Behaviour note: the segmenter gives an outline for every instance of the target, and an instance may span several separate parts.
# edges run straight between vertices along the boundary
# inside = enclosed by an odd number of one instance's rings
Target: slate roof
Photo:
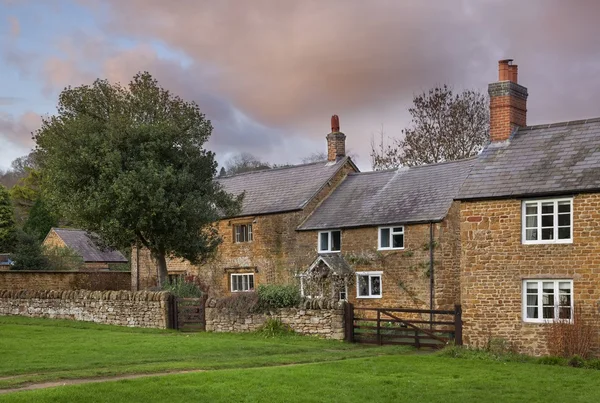
[[[404,224],[442,221],[475,159],[471,158],[465,160],[435,164],[389,171],[383,171],[349,174],[345,181],[332,193],[298,229],[303,230],[310,230],[396,224]]]
[[[484,149],[464,183],[456,199],[477,199],[577,193],[582,192],[600,190],[600,118],[592,119],[526,127],[518,129],[508,141],[500,143],[493,143]]]
[[[351,275],[354,273],[351,267],[346,261],[341,254],[337,253],[330,253],[328,254],[320,254],[313,262],[309,267],[307,271],[311,271],[321,263],[325,264],[331,270],[333,274],[340,276]]]
[[[128,261],[119,251],[111,249],[103,249],[93,241],[86,231],[77,229],[53,228],[52,229],[65,243],[69,247],[82,256],[82,257],[85,262],[102,262],[125,263]]]
[[[289,211],[302,209],[338,171],[350,158],[346,157],[334,162],[325,161],[245,173],[217,179],[227,192],[236,195],[246,192],[243,203],[242,210],[238,216],[256,215]]]

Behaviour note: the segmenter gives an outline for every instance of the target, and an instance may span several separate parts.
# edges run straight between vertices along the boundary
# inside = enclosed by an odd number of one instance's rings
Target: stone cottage
[[[491,338],[501,338],[510,342],[523,352],[541,354],[546,352],[546,332],[549,323],[558,320],[573,321],[576,306],[582,310],[580,320],[592,320],[598,317],[600,298],[600,119],[596,119],[530,126],[526,126],[526,111],[527,89],[518,83],[517,68],[509,59],[499,62],[499,81],[489,85],[491,121],[490,142],[476,161],[459,193],[461,229],[461,296],[463,311],[465,343],[481,347]]]
[[[109,264],[114,264],[118,263],[123,264],[128,262],[124,255],[117,250],[103,248],[93,236],[86,231],[78,229],[60,228],[51,228],[44,240],[42,244],[47,247],[69,248],[81,257],[84,262],[83,270],[109,270]]]
[[[345,178],[350,172],[358,172],[358,168],[345,153],[345,134],[339,131],[339,119],[335,115],[332,119],[332,131],[327,136],[328,160],[320,162],[244,173],[217,179],[226,191],[235,195],[245,193],[241,212],[236,217],[227,217],[218,222],[218,229],[223,239],[215,258],[204,266],[193,266],[187,261],[179,259],[168,259],[167,264],[170,278],[185,274],[197,274],[209,289],[209,294],[215,297],[253,290],[260,284],[297,282],[295,275],[301,267],[308,266],[314,257],[310,250],[304,250],[299,246],[296,228]],[[156,286],[156,267],[146,249],[132,251],[132,280],[134,289],[146,289]]]

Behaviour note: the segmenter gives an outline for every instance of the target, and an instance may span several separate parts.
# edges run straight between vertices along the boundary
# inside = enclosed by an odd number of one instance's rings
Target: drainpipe
[[[433,222],[430,222],[430,239],[429,243],[430,265],[429,269],[430,273],[430,310],[433,311],[434,307],[434,287],[435,283],[434,278],[434,255]],[[433,329],[433,312],[430,312],[430,328]]]

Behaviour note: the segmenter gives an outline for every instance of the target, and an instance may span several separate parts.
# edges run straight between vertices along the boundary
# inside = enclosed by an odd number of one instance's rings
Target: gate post
[[[463,346],[462,325],[462,309],[461,305],[455,305],[454,322],[456,323],[454,324],[455,330],[455,345]]]
[[[354,317],[353,304],[346,302],[344,305],[344,317],[345,337],[345,341],[350,342],[354,342]]]

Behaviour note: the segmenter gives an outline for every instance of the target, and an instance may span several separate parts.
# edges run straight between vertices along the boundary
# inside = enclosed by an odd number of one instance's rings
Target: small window
[[[558,243],[571,243],[573,239],[572,232],[573,227],[572,216],[572,199],[557,199],[553,200],[547,200],[527,201],[523,202],[523,210],[522,214],[523,220],[523,244],[529,244]]]
[[[357,298],[382,298],[382,272],[357,272]]]
[[[231,274],[231,292],[245,292],[254,290],[254,273],[245,273],[243,274]]]
[[[252,224],[236,224],[234,227],[234,242],[236,243],[251,242],[253,239]]]
[[[572,280],[555,280],[545,279],[543,280],[525,280],[523,283],[523,318],[525,322],[543,323],[561,320],[572,321],[574,304],[573,299],[573,284]]]
[[[341,249],[341,232],[339,229],[334,231],[327,231],[319,232],[318,248],[319,252],[339,252]]]
[[[379,249],[381,250],[404,249],[404,229],[403,225],[398,227],[383,227],[379,228]]]

